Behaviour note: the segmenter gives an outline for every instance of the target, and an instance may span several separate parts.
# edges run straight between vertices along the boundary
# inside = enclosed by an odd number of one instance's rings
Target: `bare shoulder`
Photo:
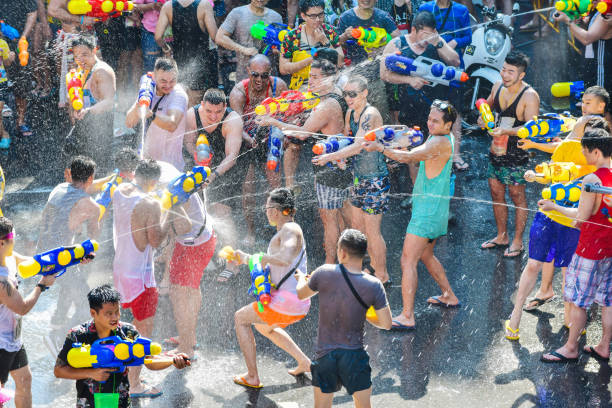
[[[276,96],[283,92],[288,90],[288,87],[285,81],[279,77],[275,77],[277,82],[277,91],[275,96]]]
[[[115,75],[113,68],[105,62],[100,60],[98,60],[94,74],[99,77],[109,77],[107,76],[114,77]]]
[[[596,184],[601,185],[601,180],[598,176],[593,173],[590,173],[584,177],[583,182],[585,184]]]

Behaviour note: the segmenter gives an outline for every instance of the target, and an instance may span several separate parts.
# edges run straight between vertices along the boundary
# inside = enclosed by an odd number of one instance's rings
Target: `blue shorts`
[[[551,262],[554,258],[554,263],[555,267],[567,267],[570,263],[576,249],[580,234],[580,230],[562,225],[554,221],[541,212],[538,212],[535,216],[530,230],[529,247],[529,258],[542,262]]]
[[[366,351],[362,349],[353,350],[349,349],[335,349],[322,357],[312,361],[311,365],[312,385],[321,389],[322,393],[333,393],[339,391],[343,385],[346,389],[350,396],[355,392],[365,390],[371,387],[371,368],[369,364],[369,357]]]
[[[318,208],[323,209],[332,210],[336,209],[340,209],[344,206],[344,202],[348,199],[350,195],[350,191],[348,188],[342,189],[337,188],[318,183],[315,180],[315,187],[318,205]]]
[[[355,183],[351,196],[351,204],[365,212],[372,215],[384,214],[388,210],[389,204],[389,199],[390,181],[388,176],[381,177],[376,177],[360,179]]]

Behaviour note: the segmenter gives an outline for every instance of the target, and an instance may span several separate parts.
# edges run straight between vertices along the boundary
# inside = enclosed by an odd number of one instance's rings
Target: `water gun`
[[[573,97],[577,99],[581,98],[585,90],[584,85],[584,81],[578,81],[574,82],[560,82],[554,83],[551,87],[551,93],[555,98]]]
[[[592,0],[559,0],[555,2],[555,7],[557,11],[565,13],[570,19],[574,20],[590,12],[592,8]]]
[[[204,133],[200,133],[197,139],[196,144],[196,149],[194,157],[196,163],[201,166],[205,166],[209,165],[212,159],[212,153],[208,139]]]
[[[22,36],[19,41],[18,44],[18,53],[20,64],[21,66],[25,66],[28,64],[29,58],[29,54],[28,50],[29,44],[25,36]]]
[[[315,155],[319,155],[331,153],[336,152],[354,143],[354,139],[351,137],[346,137],[342,134],[337,135],[328,137],[326,141],[322,141],[317,143],[313,146],[312,150]]]
[[[250,30],[251,36],[257,40],[263,41],[266,45],[261,54],[268,55],[272,48],[280,49],[280,45],[289,31],[287,25],[276,23],[267,24],[263,21],[258,21],[252,25]]]
[[[600,12],[600,14],[605,15],[603,16],[612,14],[612,0],[600,0],[596,7],[596,10]]]
[[[582,186],[582,180],[575,180],[568,183],[555,183],[542,190],[542,198],[548,200],[552,200],[565,207],[573,208],[577,207],[580,198]]]
[[[424,141],[424,136],[419,127],[409,128],[407,126],[399,125],[395,125],[391,126],[387,126],[369,132],[363,137],[367,141],[377,141],[385,145],[402,148],[415,147],[422,144]]]
[[[314,108],[320,101],[319,96],[311,92],[301,92],[293,90],[283,91],[280,96],[275,98],[271,97],[266,98],[260,105],[256,106],[254,111],[256,115],[282,115],[286,117],[294,116]]]
[[[96,340],[93,344],[73,343],[72,348],[68,351],[67,358],[69,365],[75,368],[103,368],[116,369],[120,372],[124,372],[127,366],[138,366],[151,363],[153,359],[145,357],[160,354],[162,350],[161,345],[146,338],[140,337],[135,340],[122,339],[117,336],[111,336]]]
[[[283,142],[284,136],[282,132],[277,127],[272,127],[268,139],[268,150],[266,167],[269,170],[277,172],[280,170],[280,163],[283,153]]]
[[[191,195],[200,188],[209,176],[211,172],[210,168],[203,166],[194,166],[192,170],[180,175],[171,181],[161,195],[161,205],[164,210],[168,210],[173,206],[187,202]]]
[[[486,100],[480,97],[475,103],[476,108],[479,110],[482,119],[487,129],[493,129],[495,126],[495,119],[490,107],[490,106]]]
[[[291,80],[289,85],[289,89],[294,90],[299,90],[303,83],[308,79],[310,71],[310,64],[297,72],[292,74]],[[311,48],[310,51],[300,50],[294,51],[292,58],[292,62],[298,62],[313,56],[316,52],[317,48]]]
[[[151,103],[154,96],[155,88],[156,84],[153,78],[153,72],[148,72],[141,77],[139,86],[138,101],[138,105],[142,107],[149,107]]]
[[[128,13],[132,11],[134,7],[132,1],[116,0],[69,0],[67,6],[68,11],[74,15],[82,15],[95,18],[103,22],[110,18],[114,18],[122,16],[124,13]]]
[[[574,118],[570,117],[568,112],[566,115],[561,115],[553,113],[547,113],[528,122],[521,128],[517,132],[517,136],[522,139],[527,138],[536,143],[550,143],[554,138],[558,137],[561,133],[565,133],[572,130],[576,122]]]
[[[233,262],[238,263],[240,262],[240,258],[238,255],[231,246],[225,246],[218,252],[218,256],[223,259],[224,259],[229,262]]]
[[[0,20],[0,30],[3,36],[10,40],[15,40],[19,37],[19,33],[16,29],[11,26],[7,24],[2,20]]]
[[[70,99],[72,108],[76,111],[78,111],[82,109],[84,105],[83,98],[83,72],[79,70],[71,69],[66,75],[66,85],[69,99]]]
[[[100,213],[99,220],[101,220],[106,210],[109,206],[112,200],[115,190],[119,184],[121,184],[123,180],[119,175],[119,171],[120,170],[116,169],[113,174],[110,180],[104,184],[101,192],[96,196],[95,201],[99,205],[100,209]]]
[[[543,183],[564,183],[572,181],[582,176],[580,170],[581,166],[575,164],[570,162],[553,162],[549,163],[545,162],[535,166],[536,177],[540,178]]]
[[[373,306],[371,306],[367,309],[366,314],[366,319],[377,319],[377,315],[375,310]]]
[[[584,185],[584,190],[587,192],[598,193],[596,194],[612,195],[612,187],[608,187],[596,185],[594,184],[589,183]]]
[[[98,242],[94,240],[86,240],[80,244],[66,247],[62,246],[34,256],[33,258],[27,261],[20,263],[18,267],[19,275],[25,279],[39,274],[44,276],[58,273],[57,277],[63,275],[68,267],[78,264],[84,259],[92,259],[94,252],[98,250],[99,246]]]
[[[270,279],[270,267],[262,268],[261,261],[263,253],[251,255],[249,262],[249,267],[251,279],[251,286],[248,291],[251,294],[257,299],[258,309],[260,313],[264,311],[264,306],[269,304],[271,300],[271,293],[272,283]]]
[[[385,59],[385,64],[386,68],[393,72],[404,75],[417,76],[422,78],[430,82],[430,86],[434,86],[440,84],[447,86],[459,87],[461,83],[466,82],[469,78],[468,74],[461,70],[455,67],[450,67],[439,61],[420,56],[415,59],[403,56],[399,52],[396,54],[388,55]]]
[[[371,52],[373,48],[377,48],[385,46],[391,39],[391,35],[387,33],[384,28],[376,27],[366,28],[362,27],[358,27],[353,29],[351,33],[352,37],[356,40],[358,44],[364,48],[366,52]]]

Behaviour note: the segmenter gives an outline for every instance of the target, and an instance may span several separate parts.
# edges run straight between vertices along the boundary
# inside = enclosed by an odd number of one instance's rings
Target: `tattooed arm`
[[[42,292],[40,287],[36,286],[28,296],[24,299],[19,292],[13,283],[5,277],[0,277],[0,304],[4,304],[12,311],[20,315],[25,315],[33,308]],[[49,275],[42,278],[39,283],[48,287],[54,283],[55,279],[55,275]]]

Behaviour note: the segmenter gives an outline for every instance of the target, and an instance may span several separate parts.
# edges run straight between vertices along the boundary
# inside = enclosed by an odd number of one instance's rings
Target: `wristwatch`
[[[44,285],[39,283],[40,284],[35,285],[41,289],[41,293],[47,290],[48,289],[50,288]]]
[[[444,40],[440,39],[440,40],[435,46],[436,49],[441,49],[444,45]]]

